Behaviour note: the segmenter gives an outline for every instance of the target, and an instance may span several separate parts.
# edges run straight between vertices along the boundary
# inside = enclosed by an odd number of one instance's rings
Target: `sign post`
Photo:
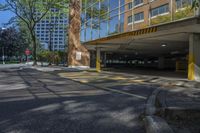
[[[25,51],[26,59],[27,64],[29,60],[28,61],[28,57],[31,53],[31,51],[27,48]]]

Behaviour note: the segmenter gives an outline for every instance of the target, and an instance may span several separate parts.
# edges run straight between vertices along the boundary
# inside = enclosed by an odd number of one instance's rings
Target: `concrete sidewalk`
[[[157,103],[156,107],[159,112],[157,112],[158,116],[159,116],[166,120],[167,122],[174,131],[176,133],[199,133],[200,131],[200,88],[192,88],[178,87],[174,87],[176,88],[167,89],[163,89],[157,96],[156,103]]]

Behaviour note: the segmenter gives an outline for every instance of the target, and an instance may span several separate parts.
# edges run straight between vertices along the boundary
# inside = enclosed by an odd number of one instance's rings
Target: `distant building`
[[[49,49],[50,39],[51,37],[51,47],[52,51],[64,51],[66,46],[67,46],[67,39],[68,41],[67,32],[67,25],[68,21],[67,16],[61,13],[60,13],[59,17],[54,15],[55,16],[48,16],[42,20],[36,25],[35,30],[37,37],[41,44],[43,49]],[[58,10],[54,9],[52,9],[52,11],[56,12],[60,12]],[[38,14],[40,14],[39,12]]]
[[[48,50],[49,48],[49,44],[45,42],[46,43],[41,43],[41,48],[45,50]]]

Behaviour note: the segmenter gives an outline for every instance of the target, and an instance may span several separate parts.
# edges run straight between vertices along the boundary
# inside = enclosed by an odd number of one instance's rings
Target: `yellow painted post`
[[[197,46],[198,43],[196,42],[197,40],[195,38],[195,34],[191,34],[189,38],[189,47],[188,62],[188,80],[195,80],[195,62],[196,64],[195,59],[195,54],[198,54],[196,53],[195,52],[195,48],[198,49]]]
[[[101,65],[100,52],[100,48],[97,48],[96,51],[96,71],[99,72],[101,71]]]
[[[193,53],[191,53],[189,54],[188,65],[188,80],[195,80],[195,65],[194,67],[195,62]]]

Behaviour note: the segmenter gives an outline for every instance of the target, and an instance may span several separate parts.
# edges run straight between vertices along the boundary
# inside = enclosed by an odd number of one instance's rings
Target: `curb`
[[[165,120],[157,116],[153,116],[155,115],[151,116],[146,116],[145,119],[145,124],[146,132],[149,133],[174,133],[173,131],[166,122]]]
[[[156,114],[157,110],[155,106],[157,101],[155,100],[157,100],[157,96],[162,90],[162,88],[157,88],[157,89],[153,91],[152,95],[148,98],[145,112],[145,116],[144,120],[146,131],[148,133],[174,133],[172,129],[171,127],[170,129],[170,127],[165,120],[160,117],[156,116]]]
[[[191,102],[190,106],[181,107],[177,106],[168,107],[165,100],[167,96],[166,97],[167,91],[165,90],[161,91],[163,92],[158,93],[157,100],[157,102],[160,108],[159,114],[164,117],[168,119],[180,118],[181,119],[188,119],[190,117],[195,119],[196,118],[200,117],[199,113],[200,111],[200,106],[193,106],[193,103]]]
[[[156,107],[155,106],[156,102],[156,98],[158,94],[161,90],[161,88],[156,88],[158,89],[154,90],[150,97],[148,98],[146,106],[145,114],[149,116],[152,115],[154,115],[156,112]]]

